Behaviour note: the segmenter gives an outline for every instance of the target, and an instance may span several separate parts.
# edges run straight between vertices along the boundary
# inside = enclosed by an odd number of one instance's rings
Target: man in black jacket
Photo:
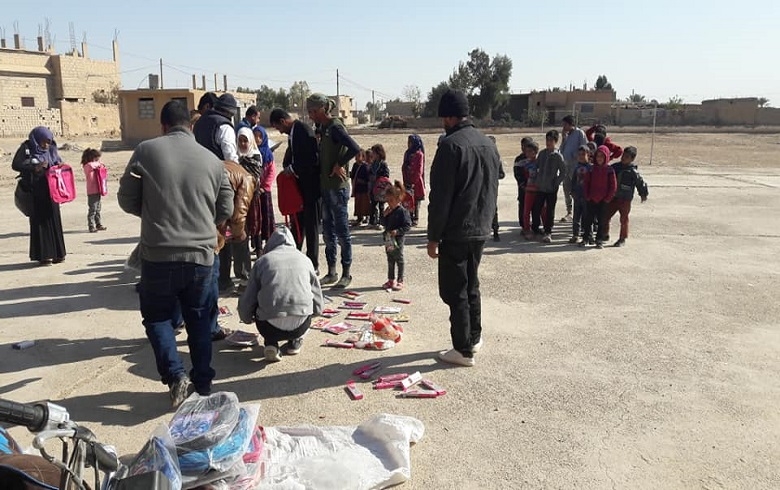
[[[318,144],[312,127],[298,120],[294,120],[286,111],[277,108],[272,111],[269,117],[270,124],[280,132],[288,135],[288,147],[283,160],[283,166],[285,171],[293,173],[297,178],[299,186],[304,202],[303,211],[297,216],[303,230],[302,236],[294,233],[296,244],[299,250],[302,248],[305,236],[306,252],[319,276],[319,240],[321,215],[320,171],[318,163]]]
[[[440,297],[450,308],[451,333],[453,349],[439,354],[439,359],[454,365],[474,366],[474,354],[482,347],[481,309],[478,270],[485,241],[490,236],[492,220],[496,211],[500,160],[496,146],[468,120],[468,102],[465,94],[459,91],[449,90],[443,95],[437,113],[442,119],[446,134],[440,143],[433,161],[430,179],[430,195],[428,217],[428,256],[438,258],[439,286]]]

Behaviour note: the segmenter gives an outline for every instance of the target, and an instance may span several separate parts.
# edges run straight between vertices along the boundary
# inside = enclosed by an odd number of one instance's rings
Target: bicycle
[[[26,427],[30,432],[37,434],[33,440],[33,447],[40,452],[41,457],[60,470],[59,486],[37,480],[18,468],[3,467],[15,472],[21,481],[48,490],[106,490],[120,464],[115,451],[110,447],[99,442],[92,431],[70,420],[70,415],[64,407],[48,402],[29,404],[0,399],[0,422]],[[54,457],[47,452],[45,446],[48,441],[55,438],[60,439],[62,446],[61,458]],[[87,468],[94,468],[94,487],[90,487],[84,480]],[[73,446],[70,452],[71,442]]]

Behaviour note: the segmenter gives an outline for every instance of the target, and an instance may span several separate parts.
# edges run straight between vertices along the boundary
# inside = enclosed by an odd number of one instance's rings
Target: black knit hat
[[[465,117],[469,115],[469,111],[468,100],[466,96],[463,92],[451,89],[448,89],[442,96],[438,108],[438,117]]]

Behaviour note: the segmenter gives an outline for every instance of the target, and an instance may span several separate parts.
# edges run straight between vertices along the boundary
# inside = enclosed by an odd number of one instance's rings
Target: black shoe
[[[578,242],[578,238],[577,236],[573,236],[569,239],[568,243],[572,244],[576,244]]]
[[[625,239],[621,238],[612,245],[615,247],[621,247],[625,246]]]
[[[223,340],[233,333],[233,330],[225,327],[220,327],[216,332],[212,334],[211,338],[212,342],[219,341]]]
[[[351,283],[352,279],[352,275],[342,275],[342,276],[338,281],[333,287],[339,289],[344,289],[348,287]]]
[[[172,407],[177,408],[186,400],[190,393],[190,379],[185,375],[174,382],[169,384],[169,391]]]
[[[302,348],[303,338],[299,337],[290,341],[286,343],[282,346],[282,350],[285,355],[295,355],[299,354]]]
[[[493,236],[493,241],[496,242],[500,242],[500,237],[498,233],[496,231]]]
[[[603,242],[601,241],[596,241],[596,248],[599,249],[603,249]]]
[[[338,280],[338,276],[336,272],[335,268],[329,268],[327,275],[326,275],[320,279],[321,286],[322,285],[327,285],[336,283]]]

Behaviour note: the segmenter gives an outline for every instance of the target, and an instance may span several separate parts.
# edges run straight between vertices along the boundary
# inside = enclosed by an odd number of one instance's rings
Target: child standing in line
[[[386,161],[386,153],[382,144],[375,144],[370,149],[367,155],[369,163],[369,191],[371,210],[369,221],[369,225],[374,226],[376,230],[382,228],[380,221],[384,213],[385,203],[378,199],[374,192],[377,180],[382,177],[389,178],[389,167]]]
[[[614,199],[609,203],[605,217],[606,235],[609,236],[610,221],[616,212],[620,212],[620,236],[613,246],[617,247],[624,247],[629,231],[629,215],[631,208],[631,203],[634,197],[634,189],[638,191],[642,204],[646,201],[649,193],[648,186],[633,163],[637,154],[637,149],[633,146],[628,146],[623,151],[621,161],[612,165],[616,177],[617,189]]]
[[[527,240],[531,240],[536,236],[541,236],[541,231],[538,227],[538,217],[537,219],[536,228],[532,229],[534,206],[538,188],[537,184],[538,170],[537,156],[540,148],[536,142],[532,141],[526,145],[526,162],[524,167],[525,177],[525,188],[523,214],[523,224],[524,236]],[[546,204],[541,211],[541,215],[546,225]]]
[[[573,170],[570,188],[570,192],[573,202],[573,213],[572,236],[568,243],[574,244],[578,242],[582,231],[584,230],[583,224],[585,211],[587,204],[584,192],[584,184],[587,172],[590,172],[590,151],[588,145],[581,145],[578,150],[577,155],[577,162]]]
[[[273,152],[267,132],[263,126],[258,125],[252,130],[260,153],[262,157],[263,167],[263,174],[258,183],[261,196],[261,202],[262,224],[260,232],[260,240],[257,248],[262,249],[265,243],[275,231],[275,222],[272,193],[271,195],[271,189],[276,177],[276,172]]]
[[[371,210],[368,181],[369,179],[369,170],[366,161],[366,151],[362,148],[355,157],[355,161],[350,172],[350,176],[352,183],[352,192],[354,199],[354,214],[356,218],[353,222],[351,226],[360,226],[366,222]]]
[[[102,224],[101,213],[101,196],[107,193],[106,183],[107,175],[107,170],[104,164],[100,161],[101,153],[98,149],[87,148],[82,155],[82,167],[86,177],[86,182],[88,202],[88,224],[89,232],[92,233],[108,229]]]
[[[585,176],[584,187],[587,205],[584,223],[585,236],[579,246],[583,247],[592,243],[592,233],[594,218],[599,217],[596,238],[596,248],[602,249],[606,234],[606,217],[607,205],[614,198],[616,191],[616,181],[614,169],[607,164],[610,157],[610,149],[604,145],[598,147],[595,159],[595,164]]]
[[[404,284],[404,251],[405,235],[411,228],[411,218],[408,210],[401,206],[405,193],[404,185],[397,179],[393,185],[386,191],[385,196],[387,207],[384,211],[383,216],[384,231],[383,235],[388,263],[388,280],[381,288],[397,291],[403,290]]]
[[[526,148],[528,144],[534,140],[528,136],[521,139],[521,153],[514,159],[513,172],[518,188],[518,194],[517,198],[518,204],[518,222],[520,227],[524,228],[524,205],[526,180],[525,165],[527,161],[526,154]]]

